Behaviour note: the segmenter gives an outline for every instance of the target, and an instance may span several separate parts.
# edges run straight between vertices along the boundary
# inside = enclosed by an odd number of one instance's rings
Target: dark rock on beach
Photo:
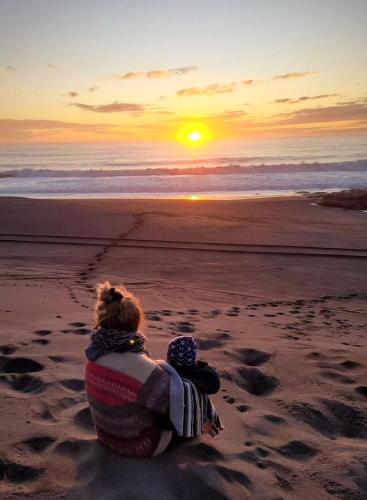
[[[327,193],[321,192],[313,193],[305,195],[307,199],[317,204],[325,206],[340,208],[351,210],[367,210],[367,188],[354,188],[337,192]]]

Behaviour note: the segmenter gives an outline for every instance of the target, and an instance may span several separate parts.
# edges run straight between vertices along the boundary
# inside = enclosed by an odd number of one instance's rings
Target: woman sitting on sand
[[[195,366],[185,372],[187,380],[181,378],[174,367],[163,361],[153,361],[145,348],[145,335],[140,331],[143,321],[143,313],[138,300],[123,288],[113,288],[108,281],[97,287],[96,327],[91,334],[91,342],[86,351],[87,360],[86,371],[86,390],[91,411],[98,438],[101,442],[123,456],[142,457],[157,456],[165,450],[170,442],[173,434],[177,437],[190,438],[206,433],[215,436],[223,428],[214,407],[206,395],[219,391],[219,380],[214,371],[200,369],[202,365],[196,366],[196,356],[191,357]],[[180,344],[179,356],[186,354],[186,342],[183,350]],[[213,378],[215,387],[207,382]],[[198,384],[199,377],[207,379]],[[190,380],[190,372],[194,377],[194,382]],[[202,392],[202,386],[208,389]]]
[[[170,397],[170,376],[157,362],[151,359],[145,349],[145,336],[139,329],[143,322],[143,313],[138,300],[124,289],[115,289],[107,282],[97,287],[98,297],[96,307],[96,315],[97,325],[91,335],[91,344],[86,350],[87,359],[86,372],[86,389],[92,415],[99,440],[114,451],[124,456],[147,457],[159,455],[166,449],[171,439],[172,432],[168,417]]]

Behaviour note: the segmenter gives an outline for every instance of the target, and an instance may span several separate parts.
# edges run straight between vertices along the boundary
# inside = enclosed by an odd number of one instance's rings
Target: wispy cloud
[[[340,103],[336,105],[323,107],[319,106],[295,111],[287,113],[282,113],[277,115],[277,123],[300,124],[345,121],[356,121],[367,122],[367,101],[364,99],[352,102],[344,103]]]
[[[56,69],[56,65],[52,64],[47,64],[46,67],[50,69]]]
[[[14,119],[0,119],[0,127],[7,127],[10,129],[15,130],[19,129],[23,130],[27,129],[29,130],[58,129],[73,129],[84,130],[84,129],[89,131],[94,129],[99,131],[103,127],[111,126],[107,124],[84,124],[72,122],[67,122],[55,120],[38,120],[26,119],[22,120]]]
[[[247,117],[248,113],[242,110],[230,110],[219,113],[217,113],[209,115],[205,118],[209,119],[224,120],[224,121],[231,120],[238,120]]]
[[[89,87],[87,90],[91,93],[92,93],[98,90],[99,88],[99,87],[92,85],[94,86]]]
[[[184,75],[190,72],[198,70],[197,66],[186,66],[184,67],[173,68],[165,69],[156,69],[147,71],[133,72],[128,72],[126,73],[113,75],[113,78],[119,80],[128,80],[141,78],[156,79],[168,78],[174,76]]]
[[[187,97],[205,95],[209,96],[217,94],[228,93],[234,91],[241,86],[249,87],[261,83],[261,81],[252,79],[247,79],[242,81],[227,83],[229,84],[211,84],[204,87],[193,87],[182,89],[176,92],[176,95],[180,97]],[[274,76],[271,80],[263,80],[262,83],[268,82],[272,80],[285,80],[304,77],[310,75],[316,74],[319,72],[308,72],[296,73],[296,72],[279,75]]]
[[[177,97],[183,97],[200,96],[202,95],[207,96],[211,96],[216,94],[220,94],[229,93],[234,91],[237,85],[235,82],[228,84],[211,84],[207,86],[203,87],[194,87],[182,89],[176,92]]]
[[[145,106],[140,104],[132,103],[124,103],[116,101],[106,104],[94,105],[82,103],[71,103],[68,105],[76,107],[82,110],[100,113],[140,113],[145,111]]]
[[[324,94],[313,96],[302,96],[298,98],[283,98],[274,100],[275,103],[286,104],[295,104],[303,102],[308,101],[318,100],[327,98],[339,96],[341,94],[334,93],[332,94]]]
[[[16,69],[14,66],[7,64],[8,65],[0,64],[0,71],[5,72],[13,72],[17,71],[17,67]]]
[[[318,71],[308,71],[304,72],[292,72],[273,76],[273,80],[286,80],[300,78],[308,76],[315,75],[319,73]]]
[[[82,134],[87,136],[94,135],[97,139],[100,134],[113,134],[115,130],[114,127],[108,124],[86,124],[53,120],[34,120],[0,119],[0,142],[30,142],[48,140],[53,137],[57,138],[61,133],[61,137],[65,134]]]
[[[75,91],[69,91],[66,95],[67,97],[71,97],[73,98],[79,95],[79,93]]]
[[[246,86],[250,86],[254,84],[256,82],[252,79],[247,79],[249,80],[245,80],[241,81],[241,84]]]

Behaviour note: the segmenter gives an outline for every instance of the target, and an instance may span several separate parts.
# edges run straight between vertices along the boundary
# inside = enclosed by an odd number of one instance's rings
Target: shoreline
[[[195,193],[183,195],[179,194],[175,195],[150,195],[142,196],[135,193],[129,196],[124,195],[108,196],[103,195],[99,196],[87,195],[83,196],[79,195],[71,196],[52,196],[48,195],[42,196],[0,196],[0,199],[49,200],[80,201],[87,200],[91,201],[95,200],[110,201],[114,200],[139,201],[155,201],[164,200],[169,201],[206,202],[233,201],[276,200],[305,200],[312,206],[319,206],[349,210],[367,212],[367,188],[352,188],[350,189],[339,189],[316,191],[303,191],[291,192],[287,194],[283,193],[266,194],[262,193],[251,194],[247,193],[242,193],[235,196],[233,194],[225,196],[223,193],[212,194],[204,193]]]
[[[219,194],[217,195],[205,193],[198,193],[185,194],[169,195],[160,194],[148,195],[143,196],[138,193],[118,195],[107,195],[101,194],[100,196],[92,195],[46,195],[32,195],[26,196],[8,195],[4,196],[0,195],[0,199],[19,199],[42,200],[103,200],[107,201],[112,200],[143,200],[150,201],[169,200],[173,201],[177,200],[196,201],[225,201],[248,200],[284,199],[290,200],[293,199],[301,199],[303,195],[299,193],[279,194],[249,194],[229,195]]]

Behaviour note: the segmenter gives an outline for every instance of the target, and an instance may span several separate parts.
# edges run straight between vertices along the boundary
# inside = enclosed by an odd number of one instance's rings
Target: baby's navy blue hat
[[[179,336],[170,341],[168,345],[167,360],[169,364],[178,366],[183,367],[190,367],[195,365],[196,361],[196,357],[198,346],[194,338],[190,336]]]

